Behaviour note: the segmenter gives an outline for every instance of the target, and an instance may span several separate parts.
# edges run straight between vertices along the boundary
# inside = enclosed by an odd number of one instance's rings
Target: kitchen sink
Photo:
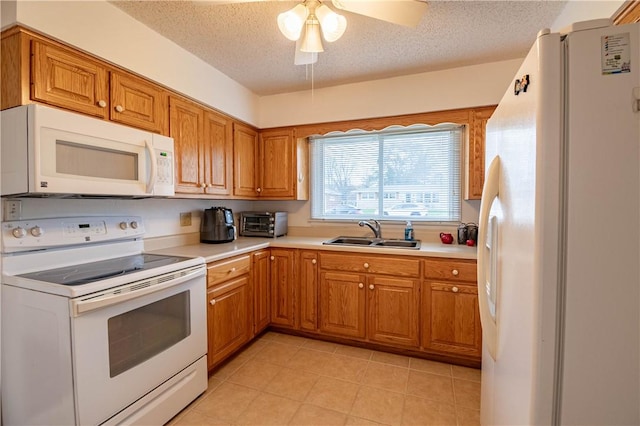
[[[322,242],[326,245],[351,246],[369,247],[390,248],[419,249],[420,247],[420,241],[418,240],[408,241],[400,239],[382,239],[371,237],[360,237],[341,236]]]

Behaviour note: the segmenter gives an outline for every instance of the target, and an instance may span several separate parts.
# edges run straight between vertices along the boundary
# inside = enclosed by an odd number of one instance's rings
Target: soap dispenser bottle
[[[406,223],[405,232],[405,240],[410,241],[414,240],[414,230],[411,221],[407,221]]]

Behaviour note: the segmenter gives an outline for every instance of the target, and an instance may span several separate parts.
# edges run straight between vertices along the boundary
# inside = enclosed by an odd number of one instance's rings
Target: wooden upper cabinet
[[[248,198],[303,200],[308,199],[308,144],[306,140],[295,140],[293,128],[263,131],[258,134],[254,129],[238,123],[234,123],[234,195],[239,197]]]
[[[485,150],[486,126],[488,121],[496,107],[492,106],[490,107],[475,108],[470,111],[469,130],[469,142],[467,154],[468,161],[467,180],[465,187],[465,199],[469,200],[474,199],[481,199],[484,182],[484,170],[485,164],[484,160]]]
[[[171,96],[170,101],[170,136],[174,138],[176,165],[176,192],[190,194],[205,194],[221,196],[229,196],[232,191],[232,155],[233,145],[231,120],[212,111],[203,109],[199,105],[184,99]]]
[[[260,132],[260,151],[261,171],[259,184],[261,189],[260,198],[269,198],[303,200],[308,199],[308,142],[304,140],[295,140],[293,127],[285,129],[267,130]]]
[[[31,99],[77,112],[86,114],[157,133],[168,134],[167,117],[168,92],[160,87],[133,75],[113,70],[86,55],[57,45],[34,39],[31,43],[32,56],[31,67]]]
[[[32,76],[31,97],[34,100],[98,117],[105,119],[109,118],[109,72],[104,66],[72,50],[56,46],[37,40],[32,40],[32,53],[31,72]]]
[[[175,158],[175,173],[176,179],[175,192],[198,194],[204,192],[204,158],[201,154],[202,147],[203,121],[203,111],[198,105],[175,97],[170,97],[170,136],[174,138]]]
[[[204,178],[206,185],[205,194],[222,195],[226,196],[231,195],[233,188],[233,124],[231,120],[223,115],[208,111],[204,115],[204,124],[203,147],[202,154],[204,157]]]
[[[168,104],[168,93],[159,87],[137,77],[119,72],[111,72],[111,94],[110,117],[112,121],[162,134],[167,134]]]
[[[614,17],[614,24],[619,25],[640,22],[640,0],[632,0],[625,3],[625,7],[618,11],[618,15]]]
[[[260,189],[258,184],[260,171],[259,166],[258,132],[253,129],[239,123],[234,123],[233,128],[233,157],[234,179],[234,195],[240,197],[254,198],[258,196]]]

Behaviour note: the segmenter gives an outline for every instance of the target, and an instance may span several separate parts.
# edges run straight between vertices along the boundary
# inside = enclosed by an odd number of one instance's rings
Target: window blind
[[[375,132],[353,131],[310,138],[311,148],[311,201],[312,219],[352,219],[371,218],[387,220],[406,220],[448,222],[456,222],[460,220],[463,126],[454,125],[397,127]]]

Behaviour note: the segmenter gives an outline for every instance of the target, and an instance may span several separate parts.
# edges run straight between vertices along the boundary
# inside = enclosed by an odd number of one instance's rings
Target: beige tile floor
[[[478,425],[480,402],[480,370],[414,358],[276,333],[267,332],[221,367],[210,377],[207,391],[169,422],[169,426],[196,425],[456,425]]]

